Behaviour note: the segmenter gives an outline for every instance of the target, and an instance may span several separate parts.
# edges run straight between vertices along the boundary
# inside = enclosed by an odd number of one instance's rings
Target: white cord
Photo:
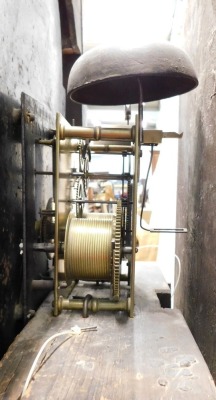
[[[81,329],[77,326],[75,326],[70,329],[72,330],[66,330],[55,334],[48,338],[41,347],[36,357],[28,374],[23,390],[21,394],[20,399],[22,399],[25,393],[32,378],[34,372],[36,368],[37,363],[41,355],[48,343],[57,337],[63,335],[69,335],[71,336],[75,334],[79,334],[81,333]]]
[[[178,275],[175,286],[174,285],[174,289],[171,295],[171,299],[173,297],[176,291],[177,287],[179,283],[181,272],[181,263],[179,258],[178,255],[175,254],[174,256],[178,263]],[[138,246],[139,249],[146,248],[157,248],[160,246],[156,245],[144,245],[142,246]]]

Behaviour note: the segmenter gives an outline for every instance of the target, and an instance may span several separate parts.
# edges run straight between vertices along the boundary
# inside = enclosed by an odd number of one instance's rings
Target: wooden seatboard
[[[63,311],[58,317],[53,317],[51,308],[52,294],[47,298],[34,317],[16,339],[2,360],[0,366],[0,399],[17,400],[21,392],[33,361],[38,351],[47,338],[58,332],[68,329],[75,325],[81,327],[97,326],[97,331],[81,333],[70,338],[66,335],[58,338],[50,345],[46,349],[42,357],[46,354],[46,359],[36,373],[27,390],[24,399],[95,400],[191,400],[216,399],[216,390],[207,366],[196,344],[180,311],[173,309],[162,309],[155,292],[170,291],[157,267],[137,262],[136,267],[136,302],[134,318],[128,318],[123,312],[100,312],[83,319],[80,312]],[[88,290],[87,285],[82,285]]]

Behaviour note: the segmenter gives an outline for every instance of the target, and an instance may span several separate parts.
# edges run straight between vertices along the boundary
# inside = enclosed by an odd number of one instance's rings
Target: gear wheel
[[[51,215],[53,214],[51,213],[55,211],[55,206],[54,199],[50,198],[47,203],[45,212],[47,212],[47,215],[43,215],[41,219],[41,230],[40,234],[42,242],[48,243],[52,243],[54,242],[55,222],[55,217]],[[54,253],[47,253],[48,260],[49,259],[53,259],[54,257]]]
[[[91,160],[91,154],[88,142],[84,143],[85,142],[81,140],[78,145],[79,149],[79,171],[83,173],[84,175],[83,179],[84,187],[84,192],[85,198],[87,195],[88,179],[89,163]]]
[[[80,172],[84,172],[85,164],[85,159],[83,157],[83,151],[84,141],[80,140],[78,144],[79,152],[79,170]]]
[[[122,215],[122,209],[121,200],[118,200],[117,205],[116,215],[115,230],[115,247],[113,253],[113,282],[112,280],[113,288],[113,299],[114,301],[118,301],[120,296],[120,273],[121,253],[121,235]]]
[[[82,178],[78,178],[75,184],[76,188],[76,200],[84,200],[85,196],[85,194],[84,183]],[[78,218],[82,218],[83,216],[83,203],[77,202],[76,203],[76,217]]]

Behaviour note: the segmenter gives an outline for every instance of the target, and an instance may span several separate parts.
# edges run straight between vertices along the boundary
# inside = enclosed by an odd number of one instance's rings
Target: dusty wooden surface
[[[191,400],[216,399],[216,391],[210,373],[181,313],[177,310],[165,309],[161,308],[155,291],[168,292],[168,287],[164,281],[157,267],[146,266],[142,263],[136,263],[136,301],[135,316],[132,320],[121,313],[105,313],[91,314],[88,319],[83,319],[79,312],[71,312],[65,311],[56,318],[52,316],[51,305],[51,298],[47,299],[27,326],[11,346],[0,365],[0,399],[18,400],[33,361],[39,349],[46,339],[56,333],[70,328],[75,325],[82,327],[97,326],[97,331],[85,333],[71,337],[61,336],[45,349],[46,358],[30,384],[24,399],[95,400]]]

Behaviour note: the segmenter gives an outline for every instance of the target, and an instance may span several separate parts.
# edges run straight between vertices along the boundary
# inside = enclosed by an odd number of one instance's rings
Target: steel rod
[[[55,149],[56,155],[55,176],[55,238],[54,242],[55,246],[55,256],[54,277],[54,316],[57,316],[59,312],[58,311],[58,270],[59,256],[58,252],[59,242],[59,221],[58,217],[59,211],[59,151],[60,153],[59,145],[60,137],[59,130],[60,120],[59,122],[60,116],[60,114],[57,114],[56,127],[56,145]]]
[[[132,178],[132,176],[130,174],[126,173],[124,175],[122,174],[117,174],[99,173],[88,173],[87,175],[88,179],[97,179],[114,180],[123,180],[121,179],[127,180]]]
[[[35,170],[35,175],[49,175],[53,176],[55,174],[51,171],[39,171]]]
[[[59,174],[59,178],[64,179],[66,179],[76,177],[86,177],[91,180],[99,179],[110,180],[120,180],[124,179],[127,180],[131,178],[132,178],[132,176],[126,173],[125,175],[119,174],[99,173],[88,173],[84,174],[83,172],[60,172]],[[50,171],[35,171],[35,174],[38,175],[54,175],[54,173]]]
[[[54,244],[50,243],[34,243],[33,246],[33,250],[36,251],[40,252],[53,253],[55,252],[55,248]]]

